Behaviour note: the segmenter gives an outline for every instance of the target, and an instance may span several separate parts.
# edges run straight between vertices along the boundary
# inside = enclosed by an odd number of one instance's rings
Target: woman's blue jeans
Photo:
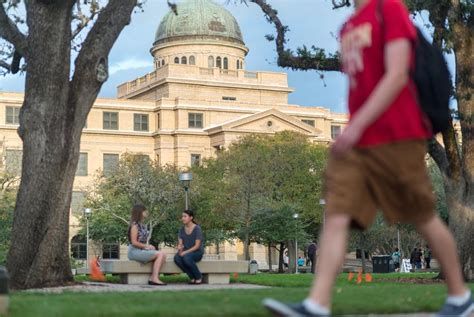
[[[178,254],[175,255],[174,260],[175,264],[193,280],[202,280],[202,274],[196,264],[197,262],[201,261],[203,255],[203,251],[197,251],[181,256]]]

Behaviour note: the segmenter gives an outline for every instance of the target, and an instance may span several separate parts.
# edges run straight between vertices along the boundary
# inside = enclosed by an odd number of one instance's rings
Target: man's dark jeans
[[[202,260],[203,255],[203,251],[196,251],[182,256],[175,254],[174,261],[179,268],[188,275],[190,279],[195,280],[202,280],[202,274],[199,270],[196,263]]]

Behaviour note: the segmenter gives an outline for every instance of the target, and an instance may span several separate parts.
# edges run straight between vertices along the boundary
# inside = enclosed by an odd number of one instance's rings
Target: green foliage
[[[12,186],[3,188],[0,192],[0,266],[6,264],[6,257],[9,249],[10,243],[10,239],[13,222],[13,214],[15,206],[16,197],[17,193],[15,188]],[[13,177],[3,172],[0,176],[0,181],[3,185],[7,181]]]
[[[109,177],[100,176],[96,181],[95,191],[90,193],[86,205],[94,210],[90,220],[90,238],[100,243],[108,243],[115,242],[128,243],[127,233],[131,210],[134,204],[139,203],[145,205],[149,212],[149,218],[145,221],[149,227],[153,229],[151,240],[152,244],[164,243],[170,245],[176,243],[177,232],[179,228],[179,216],[182,209],[184,192],[178,180],[178,169],[169,166],[161,167],[156,162],[152,162],[146,157],[128,154],[124,154],[121,158],[117,167]],[[82,234],[85,230],[85,219],[82,219],[83,229]]]
[[[205,160],[204,166],[192,169],[196,176],[196,184],[198,188],[194,192],[200,197],[195,200],[199,210],[205,210],[211,213],[214,228],[218,228],[223,232],[231,233],[243,241],[256,242],[281,242],[295,237],[294,230],[288,229],[290,219],[294,223],[299,223],[299,231],[304,233],[309,231],[314,237],[314,225],[322,222],[322,209],[319,204],[322,188],[322,173],[326,160],[327,148],[310,143],[305,136],[294,132],[284,131],[272,137],[259,135],[249,135],[232,144],[228,149],[218,154],[217,158]],[[300,220],[295,222],[292,217],[294,213],[300,213]],[[270,221],[274,227],[263,229]],[[275,238],[270,237],[274,234]]]

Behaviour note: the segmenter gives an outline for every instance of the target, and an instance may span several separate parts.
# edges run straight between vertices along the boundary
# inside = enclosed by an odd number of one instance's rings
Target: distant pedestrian
[[[304,266],[305,262],[304,258],[300,256],[297,261],[298,267],[300,267]]]
[[[426,269],[431,269],[431,265],[430,264],[432,256],[431,250],[429,246],[427,244],[424,253],[424,258],[426,265]]]
[[[307,266],[311,265],[311,273],[314,273],[315,271],[316,257],[317,248],[316,241],[313,241],[308,247],[307,251],[308,257]]]
[[[421,247],[419,249],[418,247],[415,253],[415,260],[414,258],[416,269],[420,270],[421,268],[422,270],[422,259],[423,255]]]
[[[284,269],[287,270],[288,270],[289,266],[289,261],[288,250],[285,250],[284,253],[283,257],[283,261]]]
[[[398,247],[396,249],[395,247],[395,252],[393,252],[392,257],[393,263],[394,261],[395,271],[398,272],[399,272],[400,268],[401,254]]]

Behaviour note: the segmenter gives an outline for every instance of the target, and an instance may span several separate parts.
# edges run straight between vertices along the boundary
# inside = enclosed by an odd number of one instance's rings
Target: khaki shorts
[[[381,209],[388,223],[392,224],[397,222],[418,224],[430,220],[435,214],[435,199],[425,160],[427,150],[425,141],[404,141],[396,143],[387,144],[361,149],[355,149],[341,157],[330,156],[325,173],[325,187],[326,215],[339,214],[347,214],[351,216],[353,227],[367,229],[374,221],[377,210]]]

